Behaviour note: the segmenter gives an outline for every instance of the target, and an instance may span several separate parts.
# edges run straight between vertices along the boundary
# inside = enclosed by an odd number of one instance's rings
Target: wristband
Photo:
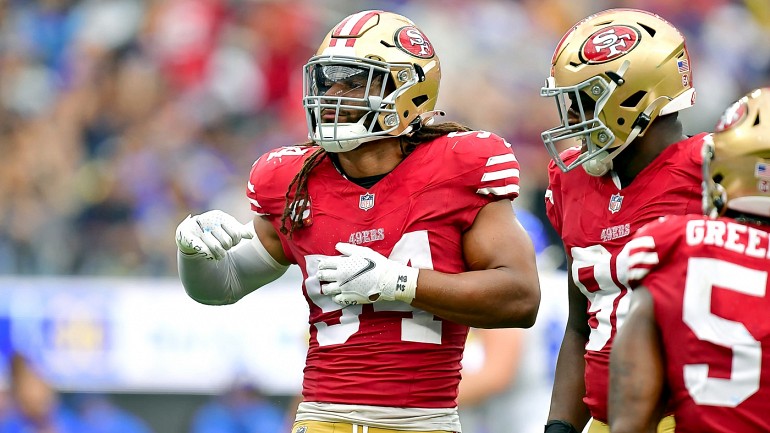
[[[544,433],[579,433],[572,424],[565,421],[559,420],[551,420],[546,423],[544,430]]]
[[[407,266],[403,266],[399,271],[396,280],[396,286],[392,295],[395,300],[404,302],[410,305],[416,294],[417,281],[420,269]]]

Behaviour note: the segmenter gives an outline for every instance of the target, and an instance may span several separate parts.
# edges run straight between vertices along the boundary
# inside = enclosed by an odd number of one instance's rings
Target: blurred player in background
[[[207,304],[232,304],[263,285],[280,277],[291,263],[299,265],[305,278],[303,292],[309,304],[310,341],[304,374],[303,395],[293,429],[296,433],[367,432],[371,426],[379,431],[455,432],[461,430],[456,404],[461,358],[469,327],[532,327],[538,310],[540,294],[533,244],[515,217],[510,201],[518,196],[519,166],[508,142],[490,132],[474,131],[455,123],[433,123],[440,79],[440,62],[428,38],[407,18],[383,11],[363,11],[347,17],[330,31],[316,54],[305,66],[304,97],[310,143],[276,149],[260,157],[253,166],[248,183],[248,197],[257,215],[247,229],[222,211],[211,211],[185,219],[177,229],[179,275],[190,297]]]
[[[617,336],[611,359],[610,422],[613,433],[649,432],[668,401],[675,414],[677,432],[726,432],[757,433],[770,431],[770,419],[767,415],[770,390],[770,287],[768,276],[770,266],[770,87],[753,91],[728,108],[716,128],[713,139],[704,146],[703,216],[671,216],[649,224],[639,231],[628,245],[629,281],[634,290],[628,320]]]
[[[0,416],[0,433],[26,433],[31,432],[50,433],[80,433],[89,431],[84,423],[78,418],[77,414],[62,403],[61,395],[29,360],[22,353],[13,353],[10,360],[9,377],[10,396],[11,400],[9,409]]]
[[[472,329],[466,345],[458,403],[464,433],[543,433],[543,420],[548,414],[550,393],[553,385],[554,371],[559,348],[563,336],[568,310],[565,283],[562,272],[550,272],[541,266],[541,300],[536,324],[530,329]]]
[[[545,199],[548,218],[562,239],[568,260],[569,316],[558,360],[546,433],[580,432],[592,417],[589,432],[607,432],[607,403],[610,349],[617,329],[622,325],[629,306],[629,289],[621,272],[618,254],[633,233],[645,224],[667,214],[700,213],[701,149],[706,133],[686,138],[676,113],[693,105],[695,97],[690,60],[682,34],[661,17],[641,10],[610,9],[585,18],[568,31],[557,46],[552,60],[551,73],[540,95],[555,99],[561,124],[542,133],[542,138],[553,160],[549,167],[549,186]],[[571,145],[574,139],[580,145],[565,149],[563,144]]]

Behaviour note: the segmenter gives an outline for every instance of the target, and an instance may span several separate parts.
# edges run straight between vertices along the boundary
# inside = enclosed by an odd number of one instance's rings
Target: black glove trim
[[[551,420],[546,423],[544,430],[544,433],[581,433],[570,423],[565,421],[559,420]]]

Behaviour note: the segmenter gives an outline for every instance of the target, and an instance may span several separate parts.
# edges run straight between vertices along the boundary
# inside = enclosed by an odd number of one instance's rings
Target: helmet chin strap
[[[608,173],[613,167],[613,159],[623,150],[639,135],[641,128],[637,126],[632,130],[627,139],[622,145],[618,147],[611,153],[604,150],[598,153],[596,157],[583,164],[584,169],[590,176],[601,177]]]
[[[601,177],[608,173],[613,167],[613,159],[632,142],[639,136],[643,129],[649,125],[649,121],[640,125],[634,126],[624,143],[616,148],[610,153],[605,150],[598,152],[596,157],[584,163],[583,168],[590,176]],[[657,107],[660,103],[668,101],[666,97],[660,97],[650,104],[637,118],[649,118],[651,114]]]
[[[376,135],[365,137],[347,139],[339,136],[339,129],[334,124],[319,124],[316,130],[316,135],[326,138],[320,144],[327,152],[336,153],[346,152],[354,149],[367,142],[388,138],[396,137],[391,135]],[[355,123],[345,124],[348,128],[348,132],[351,136],[356,137],[366,134],[367,130],[364,124],[369,115],[375,112],[369,112]],[[432,110],[421,114],[418,121],[422,126],[431,125],[434,121],[436,116],[444,116],[445,112],[441,110]],[[396,136],[401,136],[409,134],[415,130],[414,126],[409,125],[405,130]],[[338,135],[338,140],[331,140],[336,132]]]

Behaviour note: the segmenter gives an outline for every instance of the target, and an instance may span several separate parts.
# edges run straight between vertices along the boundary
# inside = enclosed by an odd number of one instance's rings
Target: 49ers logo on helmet
[[[412,26],[406,26],[408,27],[403,27],[397,31],[394,38],[399,48],[416,57],[427,59],[433,57],[435,53],[432,45],[426,36],[418,29]]]
[[[746,117],[748,110],[747,104],[745,100],[739,100],[728,107],[719,120],[715,128],[715,132],[721,132],[729,129],[733,127]]]
[[[608,62],[616,59],[628,53],[636,47],[641,39],[641,33],[633,27],[622,25],[616,25],[603,28],[595,32],[585,40],[580,52],[581,59],[589,64],[596,64]]]

